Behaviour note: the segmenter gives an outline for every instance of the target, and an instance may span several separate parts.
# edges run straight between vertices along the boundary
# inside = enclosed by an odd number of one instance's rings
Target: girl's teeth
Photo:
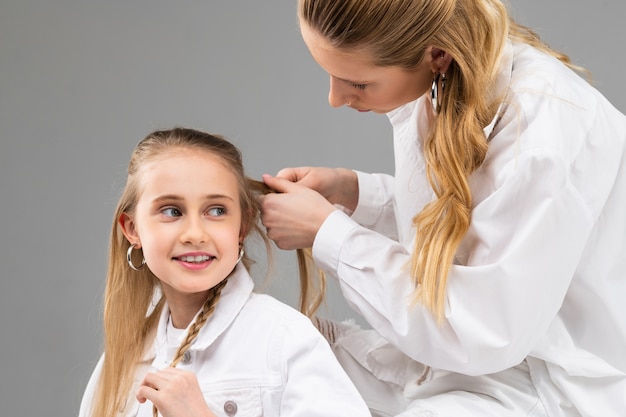
[[[209,261],[211,257],[209,256],[203,255],[205,256],[186,256],[180,257],[180,260],[184,262],[194,262],[196,263]]]

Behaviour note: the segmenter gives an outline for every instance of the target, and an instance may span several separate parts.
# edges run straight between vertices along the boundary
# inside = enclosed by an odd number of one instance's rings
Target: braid
[[[176,367],[190,347],[201,329],[215,310],[215,308],[220,298],[222,291],[228,280],[225,279],[214,287],[210,289],[208,298],[203,305],[202,310],[195,321],[191,326],[184,340],[179,347],[169,367]],[[156,406],[153,406],[153,417],[158,417],[158,412]]]
[[[187,351],[210,316],[214,311],[222,291],[228,280],[224,280],[210,290],[209,296],[203,306],[202,310],[197,319],[192,325],[188,332],[186,337],[178,349],[174,358],[170,366],[175,367],[180,362]]]

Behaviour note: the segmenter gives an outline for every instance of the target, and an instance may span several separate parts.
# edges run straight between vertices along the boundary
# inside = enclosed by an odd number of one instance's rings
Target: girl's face
[[[433,78],[433,73],[430,60],[425,58],[416,68],[409,70],[398,67],[384,67],[374,65],[368,55],[358,52],[348,52],[334,48],[326,39],[301,21],[301,31],[304,41],[314,59],[330,76],[329,104],[333,107],[348,106],[362,112],[371,111],[378,113],[386,113],[402,105],[412,101],[429,91]]]
[[[173,297],[186,297],[190,294],[196,294],[202,303],[208,290],[216,285],[231,273],[238,259],[242,217],[237,179],[219,158],[206,151],[185,149],[173,151],[144,165],[139,172],[139,198],[134,215],[122,221],[122,227],[130,242],[138,242],[150,270],[159,278],[168,301]]]

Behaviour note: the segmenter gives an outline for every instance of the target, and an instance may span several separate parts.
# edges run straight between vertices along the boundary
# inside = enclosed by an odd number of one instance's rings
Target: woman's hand
[[[154,373],[148,373],[142,382],[136,393],[136,397],[139,402],[143,403],[147,400],[151,401],[157,408],[163,417],[216,417],[214,413],[209,409],[201,391],[195,374],[191,372],[171,367],[169,367]]]
[[[339,204],[353,212],[358,202],[358,181],[356,173],[352,170],[341,168],[305,167],[299,167],[297,168],[286,168],[278,172],[276,177],[280,178],[284,178],[292,182],[305,186],[318,192],[332,204]]]
[[[268,237],[274,241],[279,248],[289,250],[312,247],[317,232],[325,220],[336,208],[323,196],[318,191],[301,184],[311,182],[316,179],[310,175],[311,171],[293,171],[283,170],[282,173],[288,175],[288,178],[273,177],[269,175],[264,175],[263,180],[266,184],[278,192],[264,195],[259,197],[262,207],[262,221],[267,231]]]

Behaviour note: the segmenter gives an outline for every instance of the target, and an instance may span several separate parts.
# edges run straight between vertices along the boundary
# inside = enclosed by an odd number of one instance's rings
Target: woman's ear
[[[136,228],[134,221],[131,216],[126,213],[122,213],[118,219],[118,223],[123,233],[126,238],[131,244],[135,244],[137,249],[141,247],[141,243]]]
[[[431,69],[434,74],[439,73],[446,73],[452,61],[452,57],[445,51],[435,47],[430,48],[431,65]]]

